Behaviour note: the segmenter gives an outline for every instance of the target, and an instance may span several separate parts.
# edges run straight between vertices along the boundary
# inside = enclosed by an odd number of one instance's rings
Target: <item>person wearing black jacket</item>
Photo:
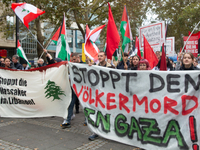
[[[167,71],[173,71],[174,70],[172,64],[171,65],[170,61],[168,57],[166,57]],[[161,58],[158,63],[153,69],[154,70],[160,70],[160,68]]]
[[[19,56],[17,55],[13,55],[12,57],[12,61],[14,65],[14,69],[15,68],[18,70],[22,70],[22,65],[18,62],[19,58]]]
[[[71,118],[73,115],[73,109],[76,102],[76,113],[79,113],[79,102],[78,98],[73,89],[72,90],[72,97],[71,102],[68,108],[68,115],[66,120],[65,118],[63,122],[60,126],[63,128],[61,129],[69,128],[71,127],[71,123],[69,122],[71,122]],[[70,56],[72,57],[70,58],[73,63],[83,63],[80,59],[80,57],[78,53],[74,53]]]
[[[183,56],[182,61],[182,65],[179,70],[200,70],[200,69],[194,66],[193,63],[194,59],[194,55],[192,53],[188,52],[186,52]]]
[[[45,64],[43,59],[41,58],[40,58],[37,63],[38,63],[38,67],[42,67],[47,65]]]
[[[13,65],[12,67],[11,62],[9,58],[5,58],[4,60],[5,64],[5,66],[3,67],[11,69],[15,69],[17,68],[13,68]]]
[[[130,64],[128,60],[128,55],[129,54],[125,53],[124,54],[123,60],[118,63],[117,68],[117,69],[128,70],[126,69],[130,68]],[[126,65],[123,63],[126,62]]]

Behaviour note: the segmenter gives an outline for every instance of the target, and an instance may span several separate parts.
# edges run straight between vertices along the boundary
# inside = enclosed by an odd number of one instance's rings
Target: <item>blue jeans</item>
[[[76,100],[78,99],[76,95],[73,90],[72,88],[72,99],[70,104],[68,108],[68,114],[66,122],[69,123],[70,123],[72,115],[73,115],[73,110]]]

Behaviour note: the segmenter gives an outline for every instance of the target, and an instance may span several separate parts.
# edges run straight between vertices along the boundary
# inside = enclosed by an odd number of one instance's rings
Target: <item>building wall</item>
[[[12,30],[9,31],[12,31],[10,35],[10,37],[6,38],[6,35],[4,35],[4,32],[0,32],[0,49],[5,49],[7,50],[8,58],[10,55],[10,57],[17,51],[15,51],[16,49],[15,36],[13,28]],[[0,14],[2,14],[3,10],[1,8],[0,10]],[[14,24],[15,19],[16,18],[12,17],[13,21]],[[6,21],[5,23],[7,23]]]

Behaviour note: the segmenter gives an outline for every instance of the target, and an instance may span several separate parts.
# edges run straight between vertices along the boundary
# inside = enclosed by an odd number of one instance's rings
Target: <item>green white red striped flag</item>
[[[17,55],[25,60],[29,66],[30,68],[31,66],[25,54],[23,49],[20,44],[19,40],[18,39],[18,43],[17,46],[18,44],[17,51]]]
[[[129,44],[132,40],[132,35],[131,31],[129,18],[128,13],[126,8],[126,4],[124,7],[124,9],[121,22],[120,30],[123,40],[122,47],[122,51],[128,53]]]
[[[63,21],[61,27],[60,26],[60,31],[57,42],[56,53],[56,58],[59,58],[63,60],[66,60],[66,57],[68,61],[70,61],[70,57],[71,53],[67,40],[66,31],[65,18],[65,14],[63,17]]]

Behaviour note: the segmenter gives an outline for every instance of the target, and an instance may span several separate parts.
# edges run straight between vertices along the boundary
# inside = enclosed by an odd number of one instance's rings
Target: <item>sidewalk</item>
[[[61,129],[60,125],[63,121],[63,119],[59,117],[33,118],[35,119],[20,119],[4,118],[0,118],[0,150],[10,150],[8,149],[17,150],[46,150],[44,149],[53,150],[84,150],[88,149],[97,150],[140,150],[138,148],[120,143],[102,138],[100,138],[94,141],[89,141],[88,138],[91,133],[87,126],[83,126],[84,118],[82,109],[79,114],[76,114],[75,118],[71,122],[71,128]]]

